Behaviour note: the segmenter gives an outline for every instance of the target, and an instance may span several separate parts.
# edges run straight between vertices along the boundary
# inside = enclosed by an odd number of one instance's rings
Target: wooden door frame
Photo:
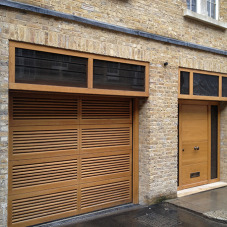
[[[179,120],[178,139],[179,140],[178,149],[178,190],[181,190],[189,187],[188,186],[183,186],[181,181],[181,177],[179,177],[183,174],[181,173],[182,169],[182,152],[179,151],[182,149],[182,137],[180,136],[182,133],[182,117],[180,113],[182,109],[182,105],[207,105],[208,107],[208,158],[208,180],[202,182],[191,184],[191,187],[193,187],[205,184],[212,183],[216,182],[220,180],[220,106],[219,102],[213,101],[206,101],[186,100],[180,99],[178,100],[179,108],[179,117],[178,115]],[[218,145],[217,150],[218,148],[218,152],[217,169],[218,167],[217,173],[218,177],[215,179],[211,179],[211,105],[214,105],[218,106]]]
[[[133,115],[132,113],[133,120],[132,124],[133,132],[133,142],[132,155],[133,159],[132,168],[132,175],[133,173],[132,180],[132,194],[133,196],[132,201],[134,204],[138,204],[139,202],[139,100],[138,98],[134,98],[133,101]]]

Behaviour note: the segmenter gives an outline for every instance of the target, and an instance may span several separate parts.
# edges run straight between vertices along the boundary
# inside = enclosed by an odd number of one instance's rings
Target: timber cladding
[[[9,163],[9,205],[8,209],[9,215],[9,226],[26,226],[92,211],[117,205],[133,202],[133,180],[132,123],[132,99],[126,98],[118,98],[85,96],[45,94],[21,92],[10,92]]]
[[[214,101],[179,100],[179,184],[178,191],[186,188],[193,187],[209,183],[213,183],[220,180],[220,118],[219,103]],[[216,123],[214,123],[214,118],[216,119]],[[214,116],[214,111],[217,113]]]

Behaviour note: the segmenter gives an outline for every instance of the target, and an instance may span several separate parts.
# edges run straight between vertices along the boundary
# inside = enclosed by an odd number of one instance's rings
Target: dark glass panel
[[[189,94],[189,78],[190,74],[189,72],[181,71],[180,74],[180,94]]]
[[[222,97],[227,97],[227,77],[222,77]]]
[[[218,76],[208,75],[204,74],[194,73],[193,84],[193,93],[194,95],[209,96],[219,96],[219,78]]]
[[[26,49],[16,48],[16,59],[15,81],[18,83],[41,84],[46,85],[51,85],[83,87],[87,87],[87,59],[83,58],[65,55],[57,54]]]
[[[122,90],[141,91],[145,91],[145,66],[141,66],[137,65],[129,64],[114,62],[98,60],[94,60],[93,84],[94,88],[107,89]]]
[[[218,106],[211,106],[211,179],[214,179],[218,177]]]

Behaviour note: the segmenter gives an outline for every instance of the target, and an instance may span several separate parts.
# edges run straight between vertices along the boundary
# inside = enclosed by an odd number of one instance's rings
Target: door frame
[[[187,100],[179,99],[178,102],[179,106],[179,110],[178,119],[179,120],[178,125],[178,188],[176,189],[180,190],[205,184],[212,183],[216,182],[220,180],[220,107],[219,102],[215,101],[207,101]],[[182,181],[180,176],[182,175],[182,152],[180,152],[182,149],[182,136],[181,138],[182,130],[182,118],[180,112],[182,108],[182,105],[207,105],[208,107],[208,165],[207,169],[208,173],[208,180],[202,182],[196,183],[189,185],[186,186],[182,185]],[[211,106],[214,105],[218,106],[218,145],[217,150],[218,148],[218,152],[217,169],[218,167],[217,173],[218,177],[214,179],[211,179]]]
[[[132,137],[133,141],[132,152],[132,159],[133,157],[132,164],[132,200],[133,204],[139,204],[139,99],[137,98],[133,98],[132,101],[133,105],[132,112],[132,129],[133,134]]]

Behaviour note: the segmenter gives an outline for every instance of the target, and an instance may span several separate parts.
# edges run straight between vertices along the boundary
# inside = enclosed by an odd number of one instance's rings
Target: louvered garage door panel
[[[82,103],[81,110],[82,108],[81,119],[81,124],[87,124],[85,123],[93,124],[97,124],[97,122],[101,124],[105,124],[116,123],[132,123],[132,113],[131,115],[132,108],[132,104],[131,100],[127,99],[123,99],[103,98],[101,100],[97,98],[83,97],[81,101]]]
[[[128,178],[120,178],[96,183],[88,184],[83,185],[81,191],[81,210],[84,212],[88,212],[96,209],[108,207],[131,202],[131,196],[132,198],[131,191],[131,181],[130,177],[126,177]]]
[[[125,150],[127,151],[115,152],[108,152],[92,155],[82,155],[81,160],[81,182],[83,183],[91,181],[95,181],[113,178],[117,178],[125,176],[129,176],[131,175],[132,167],[132,159],[131,155],[132,155],[130,150]]]
[[[77,185],[77,176],[78,172],[77,168],[78,164],[78,156],[64,156],[60,157],[37,159],[31,159],[27,160],[17,161],[10,162],[10,175],[12,182],[8,191],[12,194],[23,193],[33,191],[37,191],[42,190],[45,186],[45,188],[52,187],[50,188],[57,187],[61,187],[62,184],[67,185]]]
[[[10,159],[18,160],[19,159],[25,159],[45,157],[50,157],[54,155],[63,155],[61,154],[68,155],[78,153],[78,125],[70,126],[29,126],[21,127],[23,126],[15,127],[10,127],[10,139],[12,143]]]
[[[96,210],[126,203],[132,202],[132,103],[130,99],[122,98],[84,97],[65,95],[56,95],[14,92],[10,94],[10,126],[9,131],[10,137],[9,152],[9,226],[26,226]]]
[[[47,221],[75,215],[78,213],[77,208],[78,210],[77,197],[77,189],[74,185],[62,188],[54,189],[37,192],[16,195],[14,196],[9,196],[9,217],[11,221],[10,225],[18,227],[22,226],[26,226]]]
[[[129,124],[117,124],[114,125],[95,125],[89,126],[85,125],[81,126],[81,150],[84,152],[97,152],[105,150],[114,150],[131,149],[132,147],[132,143],[131,139],[132,135],[132,126]]]
[[[73,124],[78,123],[78,98],[73,98],[69,96],[62,96],[64,97],[53,95],[41,95],[21,93],[12,93],[10,103],[12,105],[11,108],[12,112],[11,125],[50,125]]]

